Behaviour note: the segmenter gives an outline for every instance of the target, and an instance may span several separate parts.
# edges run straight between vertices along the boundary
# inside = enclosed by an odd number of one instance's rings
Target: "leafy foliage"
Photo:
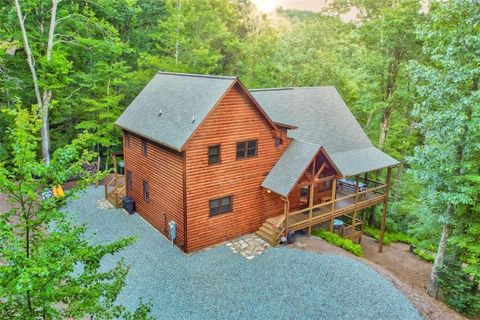
[[[345,239],[334,233],[321,229],[312,230],[312,234],[323,239],[329,243],[342,248],[352,253],[357,256],[362,256],[363,252],[362,247],[358,244],[353,243],[350,239]]]
[[[399,242],[408,244],[412,244],[416,241],[410,236],[406,234],[398,232],[385,232],[384,235],[384,244],[388,245],[395,242]],[[378,241],[379,241],[380,237],[380,230],[369,227],[364,227],[363,232],[367,235],[372,237]]]
[[[475,281],[472,281],[471,275],[463,269],[462,265],[457,262],[454,256],[448,256],[444,266],[440,272],[440,286],[448,304],[463,314],[473,318],[480,314],[480,296],[477,291],[477,285],[475,285]]]
[[[84,227],[73,225],[59,208],[80,189],[95,179],[83,170],[82,165],[95,155],[87,150],[93,138],[87,134],[81,135],[70,144],[56,150],[49,165],[37,160],[36,152],[38,137],[39,122],[35,116],[35,111],[20,110],[15,112],[16,125],[11,134],[13,143],[13,157],[11,166],[0,165],[0,192],[7,194],[11,202],[11,210],[0,215],[0,293],[2,300],[0,307],[0,319],[72,318],[83,318],[87,316],[95,316],[102,319],[133,318],[148,318],[149,307],[143,304],[132,314],[122,306],[114,303],[125,283],[125,277],[129,269],[121,259],[111,270],[102,270],[101,261],[105,256],[114,254],[132,243],[133,239],[129,238],[117,240],[109,244],[92,245],[86,240]],[[41,194],[45,189],[50,189],[71,179],[73,177],[80,177],[73,189],[67,191],[65,196],[42,199]]]
[[[18,192],[34,198],[40,189],[61,183],[70,176],[82,173],[74,159],[93,156],[94,149],[107,165],[111,152],[121,147],[120,131],[115,128],[114,121],[158,70],[166,71],[238,75],[249,88],[272,87],[335,85],[373,142],[404,164],[402,174],[394,175],[388,213],[386,242],[415,240],[416,247],[429,251],[439,248],[442,228],[447,223],[449,232],[447,251],[456,250],[452,260],[464,262],[464,280],[478,283],[480,272],[480,189],[479,166],[480,99],[478,87],[480,39],[478,3],[473,0],[431,1],[428,10],[421,10],[419,0],[334,0],[328,11],[318,13],[279,9],[273,14],[260,13],[249,0],[132,0],[81,2],[59,1],[52,56],[50,60],[45,57],[52,1],[22,0],[21,4],[41,87],[52,91],[52,101],[49,107],[51,148],[55,155],[49,172],[35,161],[39,144],[21,130],[21,126],[38,126],[36,112],[24,114],[36,101],[13,1],[0,0],[0,133],[12,130],[15,135],[0,135],[0,161],[4,161],[2,172],[9,175],[7,181],[15,181],[27,171],[32,181],[39,178],[39,183],[30,188],[25,183]],[[355,22],[344,21],[341,15],[354,7],[359,11]],[[445,291],[447,300],[452,295],[458,300],[467,290]],[[473,300],[466,298],[459,308],[463,313]],[[32,150],[28,155],[11,156],[25,148]],[[378,238],[378,230],[366,229],[367,233]],[[79,236],[83,231],[77,230],[73,235],[65,233],[66,238]],[[372,210],[372,218],[381,216],[379,210]],[[17,184],[9,184],[7,188],[18,188]]]

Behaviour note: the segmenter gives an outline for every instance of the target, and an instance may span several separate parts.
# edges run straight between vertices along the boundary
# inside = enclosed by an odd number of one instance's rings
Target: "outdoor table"
[[[338,219],[334,219],[334,230],[336,229],[340,230],[340,235],[343,236],[343,229],[345,224],[342,220]]]

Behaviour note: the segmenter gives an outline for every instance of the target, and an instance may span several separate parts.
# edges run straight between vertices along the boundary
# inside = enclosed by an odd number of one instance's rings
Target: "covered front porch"
[[[383,205],[383,212],[381,222],[381,237],[378,251],[382,250],[391,173],[392,167],[381,168],[373,171],[358,173],[352,176],[344,177],[324,150],[320,149],[314,153],[309,163],[295,181],[284,184],[286,188],[281,188],[269,181],[263,185],[268,193],[274,192],[280,196],[284,204],[283,213],[267,219],[256,233],[273,245],[278,244],[282,236],[287,236],[290,231],[305,230],[310,234],[313,226],[322,225],[332,232],[336,231],[344,238],[360,241],[365,220],[365,209],[381,204]],[[288,168],[288,163],[283,165],[283,174]],[[386,177],[378,182],[378,177]]]
[[[367,183],[362,180],[365,188],[353,190],[343,185],[341,185],[336,178],[333,182],[332,194],[331,197],[322,196],[323,199],[327,199],[298,210],[286,210],[290,208],[288,200],[285,200],[285,213],[266,220],[260,231],[275,231],[270,233],[270,242],[277,243],[281,236],[290,232],[305,229],[310,233],[313,226],[327,223],[329,230],[332,232],[338,229],[341,236],[354,240],[360,240],[362,234],[365,218],[364,209],[380,204],[385,204],[387,199],[386,194],[387,184],[367,179]],[[334,224],[335,220],[342,220],[342,225]],[[261,232],[261,236],[265,237],[266,234]]]

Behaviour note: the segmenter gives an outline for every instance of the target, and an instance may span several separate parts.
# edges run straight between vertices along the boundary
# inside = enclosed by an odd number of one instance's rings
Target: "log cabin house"
[[[277,244],[283,235],[289,232],[304,229],[311,233],[312,226],[323,224],[333,232],[336,222],[346,223],[340,229],[344,237],[361,240],[364,209],[383,203],[382,230],[384,230],[391,172],[397,161],[374,147],[334,87],[283,88],[248,90],[237,77],[185,74],[158,72],[117,120],[115,124],[123,130],[123,146],[126,194],[135,200],[135,211],[157,229],[168,237],[170,220],[176,223],[176,245],[186,252],[191,252],[246,234],[255,232],[271,244]],[[387,170],[385,182],[374,181],[367,173]]]

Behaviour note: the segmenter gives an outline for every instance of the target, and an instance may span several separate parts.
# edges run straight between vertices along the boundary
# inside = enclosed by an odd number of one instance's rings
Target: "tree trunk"
[[[430,281],[427,288],[427,294],[431,296],[436,298],[438,295],[439,286],[438,281],[438,275],[440,270],[443,266],[444,262],[447,243],[448,238],[449,234],[449,223],[448,219],[453,213],[454,208],[452,204],[448,204],[447,213],[447,219],[443,226],[443,228],[438,248],[437,252],[432,269],[430,277]]]
[[[380,128],[380,133],[378,145],[379,144],[379,149],[384,150],[385,145],[390,125],[391,113],[389,110],[384,110],[382,116]]]
[[[403,165],[403,161],[401,161],[399,166],[397,168],[397,174],[395,184],[395,194],[394,199],[397,203],[400,197],[400,193],[401,179],[404,163]]]
[[[45,90],[42,97],[40,93],[40,88],[31,49],[29,45],[28,37],[25,26],[25,19],[23,16],[20,5],[19,0],[15,0],[15,5],[20,27],[25,50],[27,57],[27,62],[29,66],[32,77],[35,95],[37,100],[39,116],[41,120],[41,127],[40,131],[41,137],[42,155],[44,162],[48,164],[50,161],[50,149],[49,126],[49,109],[48,111],[52,96],[52,90]],[[47,61],[50,61],[53,47],[53,41],[56,22],[56,15],[58,0],[52,0],[52,4],[51,17],[47,43],[46,55]]]

